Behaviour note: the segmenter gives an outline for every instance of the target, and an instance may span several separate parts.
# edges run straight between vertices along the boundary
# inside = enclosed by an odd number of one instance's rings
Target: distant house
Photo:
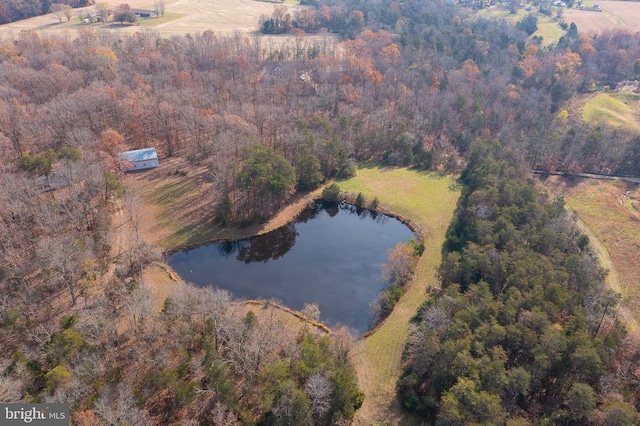
[[[140,9],[133,9],[132,7],[131,12],[132,12],[139,18],[157,18],[157,14],[154,10]]]
[[[124,171],[131,171],[148,169],[158,167],[159,165],[158,156],[155,148],[146,148],[142,149],[134,150],[123,152],[118,154],[121,168]]]

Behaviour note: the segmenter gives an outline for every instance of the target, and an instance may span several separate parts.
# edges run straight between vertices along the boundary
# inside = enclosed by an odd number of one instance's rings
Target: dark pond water
[[[399,242],[405,242],[415,236],[408,227],[396,219],[346,205],[326,208],[319,203],[302,213],[295,222],[265,235],[239,241],[213,244],[171,255],[167,262],[186,280],[201,286],[209,285],[228,290],[237,297],[251,299],[274,299],[298,311],[307,303],[318,303],[321,313],[321,320],[330,325],[342,324],[364,333],[370,325],[370,305],[383,287],[381,265],[387,261],[387,250]]]

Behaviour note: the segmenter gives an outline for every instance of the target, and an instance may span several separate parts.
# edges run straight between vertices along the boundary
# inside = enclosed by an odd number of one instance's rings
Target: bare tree
[[[305,385],[304,389],[310,401],[314,419],[321,421],[330,409],[332,401],[333,386],[331,381],[327,376],[322,373],[317,373],[310,376]]]
[[[332,350],[336,358],[342,365],[346,365],[349,363],[351,355],[355,346],[355,339],[354,334],[347,326],[340,326],[335,330],[332,341]]]
[[[59,3],[54,3],[51,7],[52,13],[58,20],[60,24],[63,22],[63,18],[66,16],[65,11],[67,10],[71,10],[71,7],[65,4]]]
[[[63,14],[64,16],[67,20],[69,23],[73,16],[73,9],[70,7],[68,7],[63,10]]]
[[[101,18],[103,25],[107,21],[109,14],[110,8],[108,3],[106,2],[100,2],[95,4],[95,8],[96,14]]]
[[[222,335],[221,348],[221,354],[234,368],[238,373],[243,375],[247,380],[244,384],[245,392],[256,392],[254,384],[261,367],[266,363],[287,343],[279,331],[281,327],[273,315],[268,315],[257,321],[254,314],[249,312],[242,322],[232,318],[227,323]]]
[[[70,234],[64,234],[59,236],[49,237],[41,240],[38,256],[43,264],[43,268],[49,272],[50,283],[57,287],[61,286],[66,287],[72,299],[72,304],[76,305],[76,284],[79,274],[82,251],[76,235]]]
[[[319,321],[321,313],[318,304],[314,302],[315,303],[305,303],[301,312],[304,316],[310,320],[315,322]]]
[[[215,350],[219,351],[219,339],[225,323],[228,319],[230,314],[229,309],[231,305],[231,296],[228,291],[208,288],[202,288],[202,310],[205,323],[208,319],[212,321],[214,337]]]
[[[146,287],[138,286],[137,288],[133,289],[129,295],[125,299],[125,308],[129,313],[133,330],[137,331],[143,326],[146,319],[152,311],[153,305],[150,292]]]
[[[417,261],[417,257],[414,253],[413,247],[409,244],[398,242],[395,247],[387,250],[388,259],[388,263],[383,265],[383,273],[385,281],[391,285],[395,285],[402,286],[411,278],[415,265]]]
[[[0,403],[13,403],[18,402],[22,399],[24,387],[24,383],[18,378],[8,375],[2,374],[0,377]],[[6,371],[6,370],[10,363],[8,359],[6,360],[0,359],[0,371]]]
[[[212,422],[212,424],[222,426],[235,426],[239,425],[239,421],[238,421],[236,416],[226,407],[222,403],[218,401],[213,407],[208,417]]]
[[[159,0],[154,0],[153,9],[156,15],[156,17],[159,17],[160,15],[160,9]]]
[[[121,424],[152,425],[153,423],[148,413],[144,410],[139,409],[133,397],[131,389],[124,383],[120,383],[116,392],[107,390],[107,392],[103,392],[95,404],[95,413],[109,424],[116,425]]]

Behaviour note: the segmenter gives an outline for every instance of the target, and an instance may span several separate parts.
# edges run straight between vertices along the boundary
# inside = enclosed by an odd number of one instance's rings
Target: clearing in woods
[[[364,405],[356,414],[356,424],[406,424],[412,422],[401,410],[396,397],[396,382],[401,373],[401,357],[408,334],[408,324],[427,297],[426,288],[439,286],[436,272],[441,260],[441,252],[447,229],[453,217],[460,190],[453,177],[435,173],[421,172],[404,169],[371,167],[359,169],[356,177],[339,183],[340,189],[354,195],[360,193],[364,194],[367,204],[377,197],[379,201],[379,209],[396,215],[409,224],[425,244],[425,250],[419,261],[414,277],[407,287],[407,291],[396,305],[390,316],[369,336],[358,341],[355,359],[360,385],[365,393]]]
[[[376,331],[358,342],[354,359],[361,386],[366,396],[363,407],[356,414],[356,424],[370,424],[374,422],[390,424],[405,424],[410,420],[402,413],[396,398],[395,385],[401,371],[401,355],[406,341],[408,323],[427,296],[426,288],[440,285],[436,277],[446,231],[453,216],[460,190],[454,178],[440,174],[400,169],[370,167],[359,169],[356,177],[339,183],[341,189],[355,195],[362,192],[368,205],[376,196],[379,201],[379,210],[398,216],[409,224],[425,244],[425,251],[419,262],[414,278],[392,313]],[[211,183],[207,182],[206,168],[187,167],[186,161],[179,159],[160,159],[161,166],[157,169],[126,175],[125,186],[139,195],[142,200],[142,217],[140,231],[144,239],[166,250],[174,250],[182,246],[219,238],[235,239],[267,231],[290,222],[310,201],[319,195],[320,190],[294,200],[266,224],[244,229],[219,229],[211,223],[213,197]],[[175,278],[171,279],[167,266],[156,264],[147,270],[145,284],[153,292],[158,307],[176,289]],[[181,170],[189,170],[185,177]]]
[[[640,317],[640,247],[640,185],[617,181],[576,178],[563,178],[556,175],[543,180],[544,186],[554,195],[563,196],[568,207],[575,213],[586,228],[587,233],[590,237],[592,246],[605,268],[610,271],[607,280],[612,289],[622,294],[624,311],[620,313],[625,319],[630,336],[639,337],[637,322]]]
[[[640,31],[640,3],[636,2],[607,0],[603,1],[588,1],[582,1],[586,8],[590,8],[595,4],[599,5],[601,12],[586,9],[582,10],[576,7],[572,8],[552,6],[551,17],[538,13],[538,7],[534,6],[529,12],[523,7],[519,8],[515,14],[511,14],[507,7],[493,6],[487,7],[477,12],[480,16],[492,16],[498,19],[504,19],[514,24],[531,13],[538,18],[538,30],[532,35],[542,37],[542,46],[547,46],[558,42],[559,38],[566,33],[559,25],[561,21],[567,24],[575,23],[580,33],[593,34],[601,33],[606,30],[621,29],[633,32]]]
[[[629,91],[618,92],[600,93],[594,96],[589,96],[582,108],[582,117],[584,122],[593,126],[600,125],[636,134],[640,132],[640,95]]]

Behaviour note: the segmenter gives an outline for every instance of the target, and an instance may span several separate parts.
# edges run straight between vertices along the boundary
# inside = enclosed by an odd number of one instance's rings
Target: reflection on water
[[[406,241],[413,237],[411,231],[398,220],[347,204],[324,206],[318,203],[300,213],[296,221],[267,234],[249,239],[214,244],[174,254],[168,260],[172,267],[186,280],[199,285],[211,285],[229,290],[238,297],[275,299],[294,309],[301,309],[305,303],[319,303],[322,320],[332,325],[341,323],[362,332],[367,330],[370,317],[369,306],[376,298],[383,285],[381,278],[381,266],[386,260],[386,250],[400,241]]]
[[[295,244],[298,235],[295,224],[291,223],[269,233],[267,237],[263,238],[256,238],[245,240],[246,243],[241,245],[236,258],[244,263],[263,262],[277,259],[285,255],[288,251],[292,249]]]

